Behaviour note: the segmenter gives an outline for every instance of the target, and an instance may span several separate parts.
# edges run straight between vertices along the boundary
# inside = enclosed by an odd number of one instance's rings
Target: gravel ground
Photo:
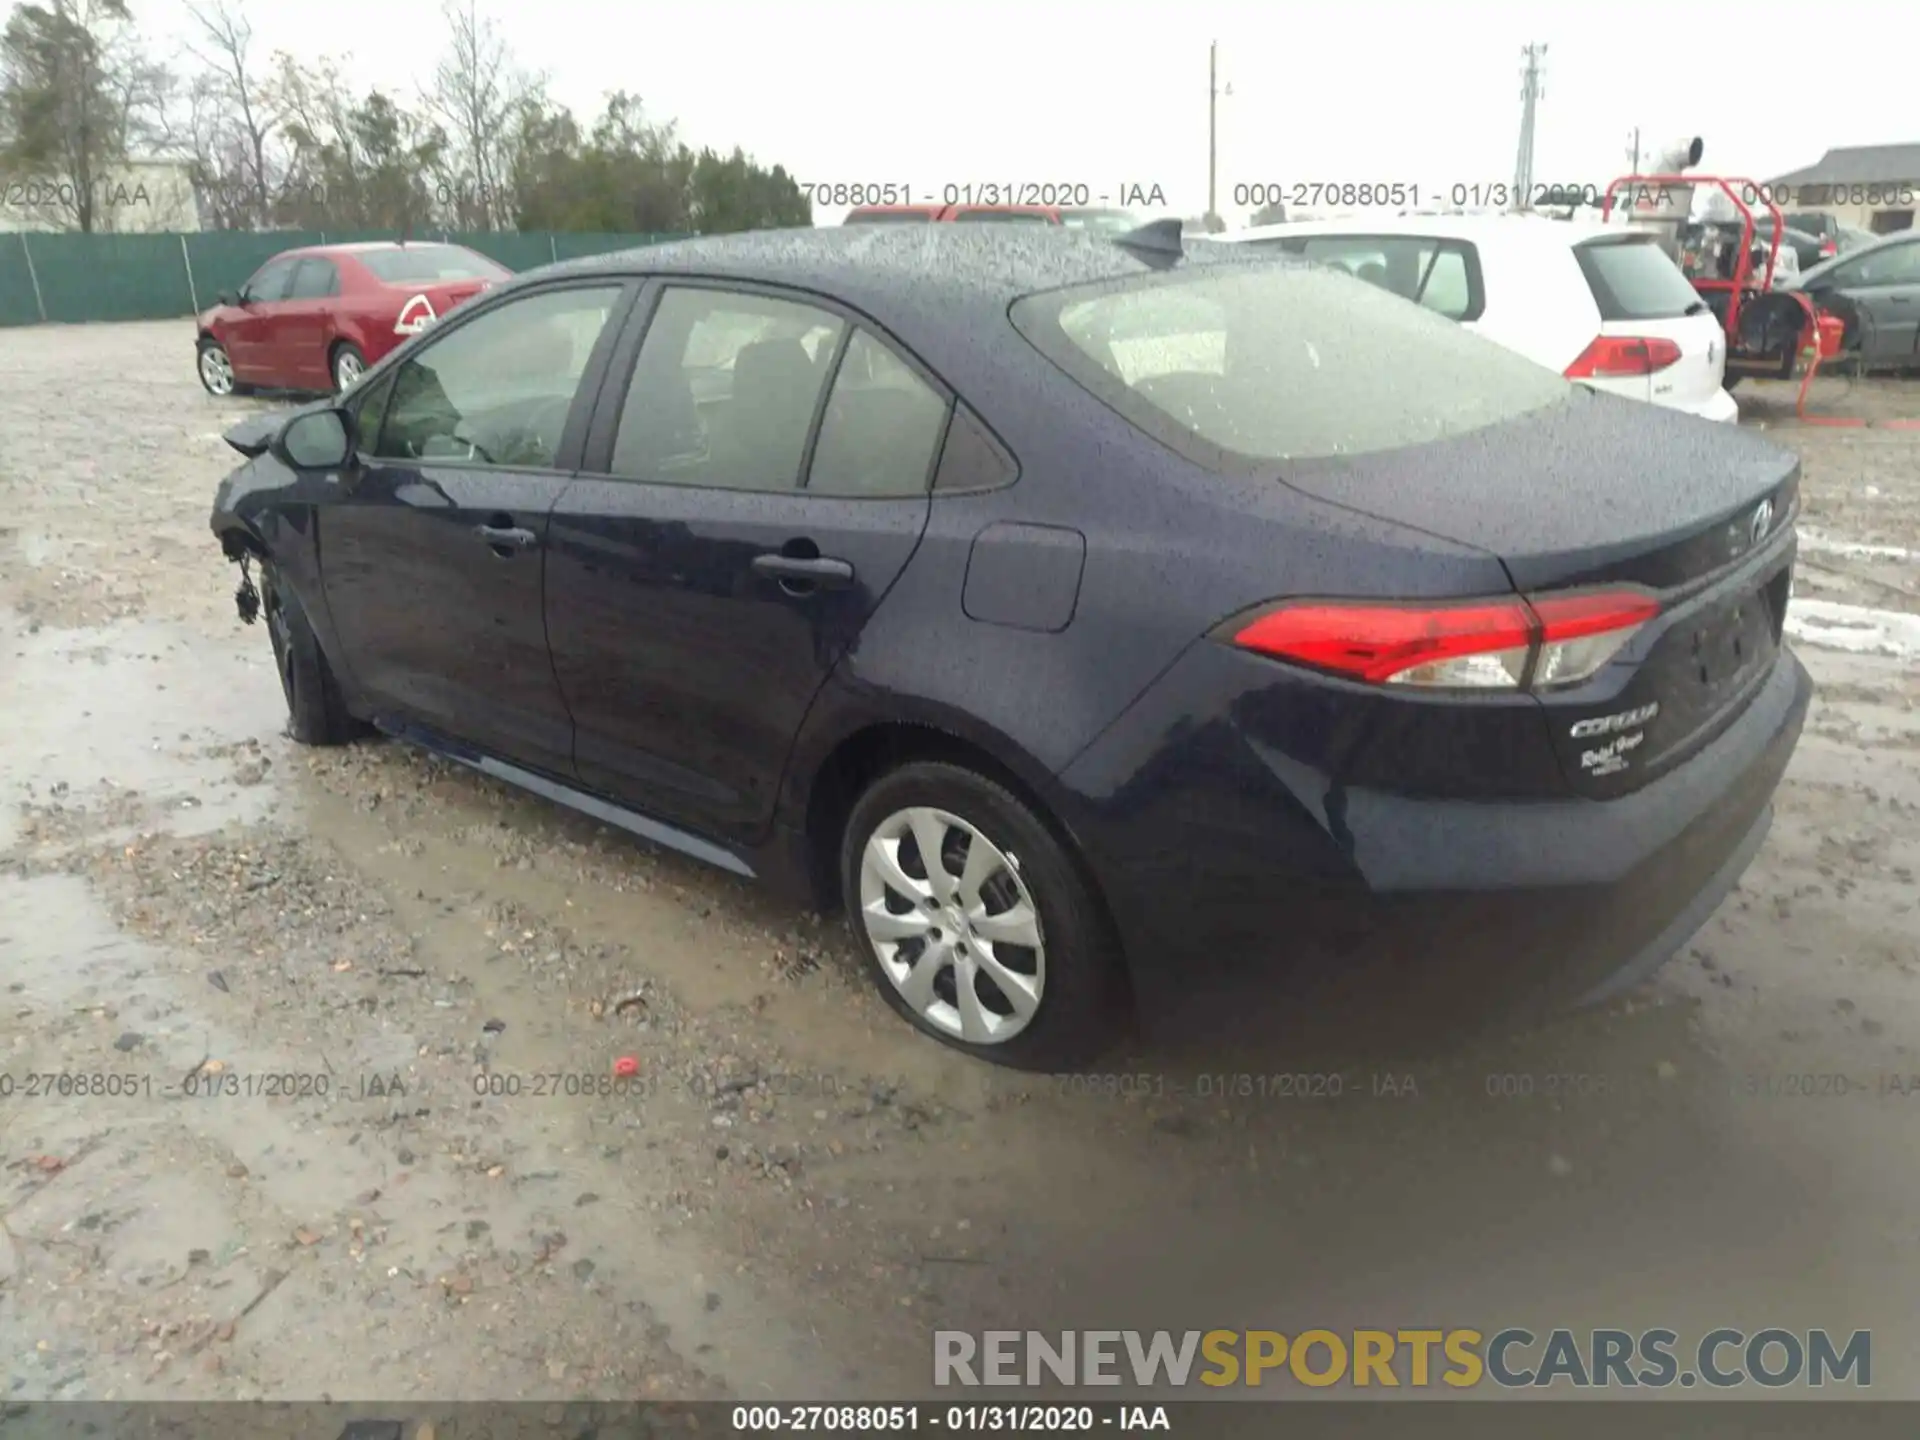
[[[1610,1011],[1468,1049],[1382,1049],[1376,1036],[1324,1027],[1265,1049],[1139,1051],[1113,1067],[1150,1080],[1129,1092],[978,1067],[911,1036],[864,986],[842,932],[706,869],[386,742],[316,753],[291,744],[264,634],[234,620],[233,579],[205,529],[212,488],[234,458],[218,438],[251,404],[210,399],[192,377],[190,329],[171,324],[7,330],[0,362],[0,982],[0,1343],[12,1399],[880,1398],[926,1393],[933,1327],[1469,1325],[1872,1328],[1879,1393],[1920,1393],[1910,1198],[1920,1180],[1920,919],[1920,433],[1803,426],[1785,386],[1742,387],[1743,409],[1805,458],[1806,544],[1793,628],[1822,693],[1780,797],[1776,828],[1742,888],[1647,992]],[[1829,413],[1920,416],[1920,384],[1820,382],[1815,405]],[[1342,1075],[1340,1099],[1283,1099],[1264,1077],[1305,1069]],[[1531,1076],[1531,1099],[1495,1098],[1502,1076]],[[608,1094],[617,1057],[639,1073]]]

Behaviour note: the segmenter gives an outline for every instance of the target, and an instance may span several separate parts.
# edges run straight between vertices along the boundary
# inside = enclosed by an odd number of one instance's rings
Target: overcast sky
[[[1920,3],[1835,3],[1820,12],[1824,31],[1845,36],[1849,66],[1877,54],[1890,62],[1861,83],[1828,84],[1818,53],[1793,58],[1794,11],[1670,3],[1471,0],[1448,8],[1401,0],[1282,4],[968,0],[966,5],[846,0],[693,0],[677,5],[548,0],[484,2],[525,66],[548,74],[554,96],[587,114],[615,87],[639,94],[653,119],[676,118],[690,144],[745,148],[764,163],[784,163],[802,182],[904,181],[923,197],[951,184],[1063,182],[1115,197],[1121,185],[1160,186],[1171,210],[1194,215],[1206,209],[1208,44],[1218,41],[1220,82],[1217,202],[1232,224],[1246,221],[1234,187],[1261,182],[1384,182],[1420,186],[1422,203],[1453,186],[1511,181],[1520,119],[1520,48],[1530,40],[1548,43],[1533,180],[1600,187],[1626,169],[1630,132],[1639,125],[1645,152],[1696,133],[1707,142],[1702,169],[1765,179],[1815,161],[1829,146],[1920,141],[1920,118],[1903,83],[1920,48]],[[244,0],[261,49],[343,57],[358,83],[404,92],[429,78],[446,37],[436,0]],[[191,33],[184,0],[131,0],[142,29],[167,48]],[[1814,81],[1818,103],[1794,103],[1794,89]]]

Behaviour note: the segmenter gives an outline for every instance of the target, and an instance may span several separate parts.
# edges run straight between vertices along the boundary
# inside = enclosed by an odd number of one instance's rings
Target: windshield
[[[422,245],[360,252],[355,258],[384,283],[412,283],[502,279],[511,272],[473,252],[452,245]]]
[[[1263,469],[1275,461],[1373,453],[1468,433],[1559,403],[1571,394],[1572,386],[1558,375],[1388,292],[1318,267],[1280,261],[1259,265],[1233,264],[1029,296],[1015,304],[1012,319],[1026,337],[1075,379],[1133,423],[1189,457],[1222,470]]]

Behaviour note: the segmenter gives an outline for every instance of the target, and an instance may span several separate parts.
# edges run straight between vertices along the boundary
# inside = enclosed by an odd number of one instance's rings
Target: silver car
[[[1920,230],[1887,236],[1870,245],[1846,251],[1802,272],[1791,288],[1801,289],[1817,300],[1830,295],[1843,299],[1851,322],[1857,317],[1860,361],[1869,368],[1904,368],[1920,366]]]

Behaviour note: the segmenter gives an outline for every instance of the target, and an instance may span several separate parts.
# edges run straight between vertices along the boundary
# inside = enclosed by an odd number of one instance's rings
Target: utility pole
[[[1640,151],[1640,128],[1636,126],[1632,132],[1632,144],[1629,152],[1631,165],[1630,174],[1639,175]]]
[[[1537,102],[1545,96],[1542,86],[1542,63],[1548,49],[1547,43],[1529,43],[1523,50],[1522,93],[1523,108],[1514,179],[1514,209],[1526,209],[1532,186],[1533,160]]]
[[[1217,143],[1217,102],[1219,93],[1217,79],[1217,41],[1209,44],[1209,142],[1207,222],[1210,227],[1216,214]]]

